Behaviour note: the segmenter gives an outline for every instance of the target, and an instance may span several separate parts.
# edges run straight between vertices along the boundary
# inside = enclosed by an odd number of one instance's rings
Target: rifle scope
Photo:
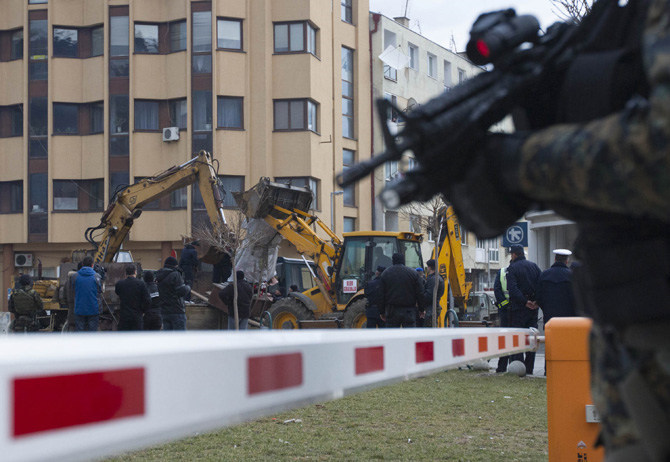
[[[509,9],[482,14],[477,18],[470,31],[470,39],[466,47],[467,56],[474,64],[481,65],[493,63],[513,50],[523,42],[534,42],[538,39],[539,23],[535,17],[530,15],[517,16],[513,9]]]

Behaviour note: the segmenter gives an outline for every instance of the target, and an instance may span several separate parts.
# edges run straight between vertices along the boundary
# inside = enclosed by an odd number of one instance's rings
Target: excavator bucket
[[[284,218],[285,215],[273,208],[276,205],[289,210],[298,210],[308,213],[312,200],[312,193],[309,188],[300,187],[284,184],[271,182],[268,178],[261,178],[258,184],[244,192],[233,193],[233,196],[238,206],[245,214],[248,218],[264,218],[269,215],[275,216],[277,218]]]

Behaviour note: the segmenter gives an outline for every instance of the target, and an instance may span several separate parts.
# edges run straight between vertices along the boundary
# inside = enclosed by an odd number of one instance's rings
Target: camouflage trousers
[[[670,322],[644,325],[640,324],[623,329],[606,328],[594,324],[591,335],[592,398],[601,415],[601,443],[605,445],[606,461],[619,461],[670,460]]]

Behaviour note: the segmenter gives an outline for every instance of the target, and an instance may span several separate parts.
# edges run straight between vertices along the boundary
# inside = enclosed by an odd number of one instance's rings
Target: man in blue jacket
[[[100,276],[93,270],[93,258],[87,255],[82,262],[82,266],[78,273],[75,283],[75,324],[77,332],[90,331],[97,331],[99,322],[99,300],[98,298],[102,291],[102,284]]]
[[[542,309],[545,325],[553,317],[563,317],[576,316],[575,305],[575,301],[572,286],[572,272],[568,265],[569,256],[573,253],[569,250],[565,249],[557,249],[552,252],[555,254],[555,261],[550,268],[546,270],[540,275],[537,292],[537,302]]]

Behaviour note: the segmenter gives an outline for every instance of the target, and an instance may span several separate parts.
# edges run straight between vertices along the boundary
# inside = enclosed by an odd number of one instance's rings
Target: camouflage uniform
[[[580,231],[575,253],[585,266],[574,272],[575,282],[582,309],[595,318],[591,347],[593,375],[592,391],[594,400],[602,414],[602,438],[609,460],[646,460],[670,460],[670,0],[650,0],[642,42],[643,66],[650,89],[648,98],[632,98],[621,112],[586,123],[557,125],[533,132],[523,143],[521,151],[503,153],[502,180],[505,189],[545,204],[566,217],[577,221]]]
[[[22,285],[18,288],[13,290],[10,296],[9,303],[9,311],[15,315],[15,319],[12,324],[11,329],[16,332],[35,331],[40,328],[35,317],[43,311],[43,305],[40,295],[29,285]]]

